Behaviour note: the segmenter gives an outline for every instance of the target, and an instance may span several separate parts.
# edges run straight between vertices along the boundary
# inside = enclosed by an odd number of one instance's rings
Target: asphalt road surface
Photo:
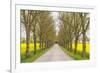
[[[62,50],[58,44],[56,44],[52,47],[51,48],[51,49],[37,59],[35,62],[44,62],[57,61],[62,61],[75,60],[73,58],[69,56]]]

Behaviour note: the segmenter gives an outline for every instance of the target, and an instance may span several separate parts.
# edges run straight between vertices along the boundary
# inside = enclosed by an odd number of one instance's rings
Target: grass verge
[[[43,50],[37,50],[37,54],[36,52],[35,56],[33,52],[30,52],[30,57],[26,58],[25,55],[26,54],[21,54],[21,63],[29,63],[33,62],[38,58],[49,50],[50,49],[47,49]]]
[[[68,55],[76,60],[89,60],[90,58],[90,56],[87,52],[86,54],[86,58],[83,58],[82,56],[82,52],[78,51],[77,52],[75,55],[73,51],[71,52],[69,51],[65,48],[61,47],[64,52]]]

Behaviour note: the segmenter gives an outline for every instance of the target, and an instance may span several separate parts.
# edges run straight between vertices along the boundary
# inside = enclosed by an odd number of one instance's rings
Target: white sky
[[[20,32],[21,30],[20,34],[21,32],[20,36],[21,34],[21,38],[26,38],[26,32],[25,31],[24,24],[21,23],[21,27],[19,28],[21,28]]]
[[[51,12],[51,14],[53,17],[55,25],[56,35],[58,35],[59,29],[59,20],[58,15],[59,17],[59,12]]]

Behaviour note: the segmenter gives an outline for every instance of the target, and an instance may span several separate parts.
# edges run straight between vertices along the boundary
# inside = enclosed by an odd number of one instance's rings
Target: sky
[[[59,29],[59,12],[51,12],[51,15],[53,16],[54,24],[55,22],[54,26],[55,24],[56,35],[58,35]]]

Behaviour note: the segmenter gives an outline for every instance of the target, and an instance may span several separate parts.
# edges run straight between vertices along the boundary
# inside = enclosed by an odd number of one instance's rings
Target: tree
[[[32,11],[32,17],[33,21],[31,25],[31,30],[33,34],[34,47],[34,56],[36,53],[36,27],[38,23],[38,17],[40,13],[39,11]]]
[[[74,36],[75,40],[74,38],[75,45],[74,54],[76,54],[77,50],[77,46],[79,37],[81,34],[81,30],[82,32],[81,27],[81,21],[79,15],[79,13],[74,13],[74,17],[73,15],[74,21]]]
[[[40,40],[40,48],[43,49],[44,49],[44,43],[48,42],[47,41],[48,36],[47,38],[49,32],[48,31],[52,29],[50,28],[53,21],[51,20],[54,19],[50,16],[50,12],[41,11],[40,15],[39,16],[39,20],[38,29],[39,27],[38,32]]]
[[[26,34],[26,45],[27,43],[26,48],[26,57],[29,57],[30,56],[29,47],[30,34],[31,24],[33,20],[32,17],[32,11],[30,10],[21,10],[21,23],[23,23],[25,28]]]
[[[83,46],[82,57],[85,58],[86,56],[86,33],[89,28],[90,18],[89,19],[89,14],[87,13],[80,13],[81,23],[82,31],[82,35],[83,39],[82,40]]]
[[[21,10],[21,23],[23,23],[25,28],[26,34],[26,46],[27,44],[26,49],[26,57],[29,57],[30,56],[29,47],[30,39],[30,35],[31,27],[36,16],[36,15],[33,14],[33,10]]]
[[[72,51],[72,47],[73,35],[74,35],[73,32],[74,25],[73,22],[73,13],[66,12],[62,12],[61,14],[60,12],[60,17],[59,18],[61,22],[60,26],[61,24],[60,28],[61,26],[60,33],[61,35],[63,32],[62,38],[63,36],[62,40],[65,46],[66,46],[66,42],[68,45],[67,46],[70,51]]]

